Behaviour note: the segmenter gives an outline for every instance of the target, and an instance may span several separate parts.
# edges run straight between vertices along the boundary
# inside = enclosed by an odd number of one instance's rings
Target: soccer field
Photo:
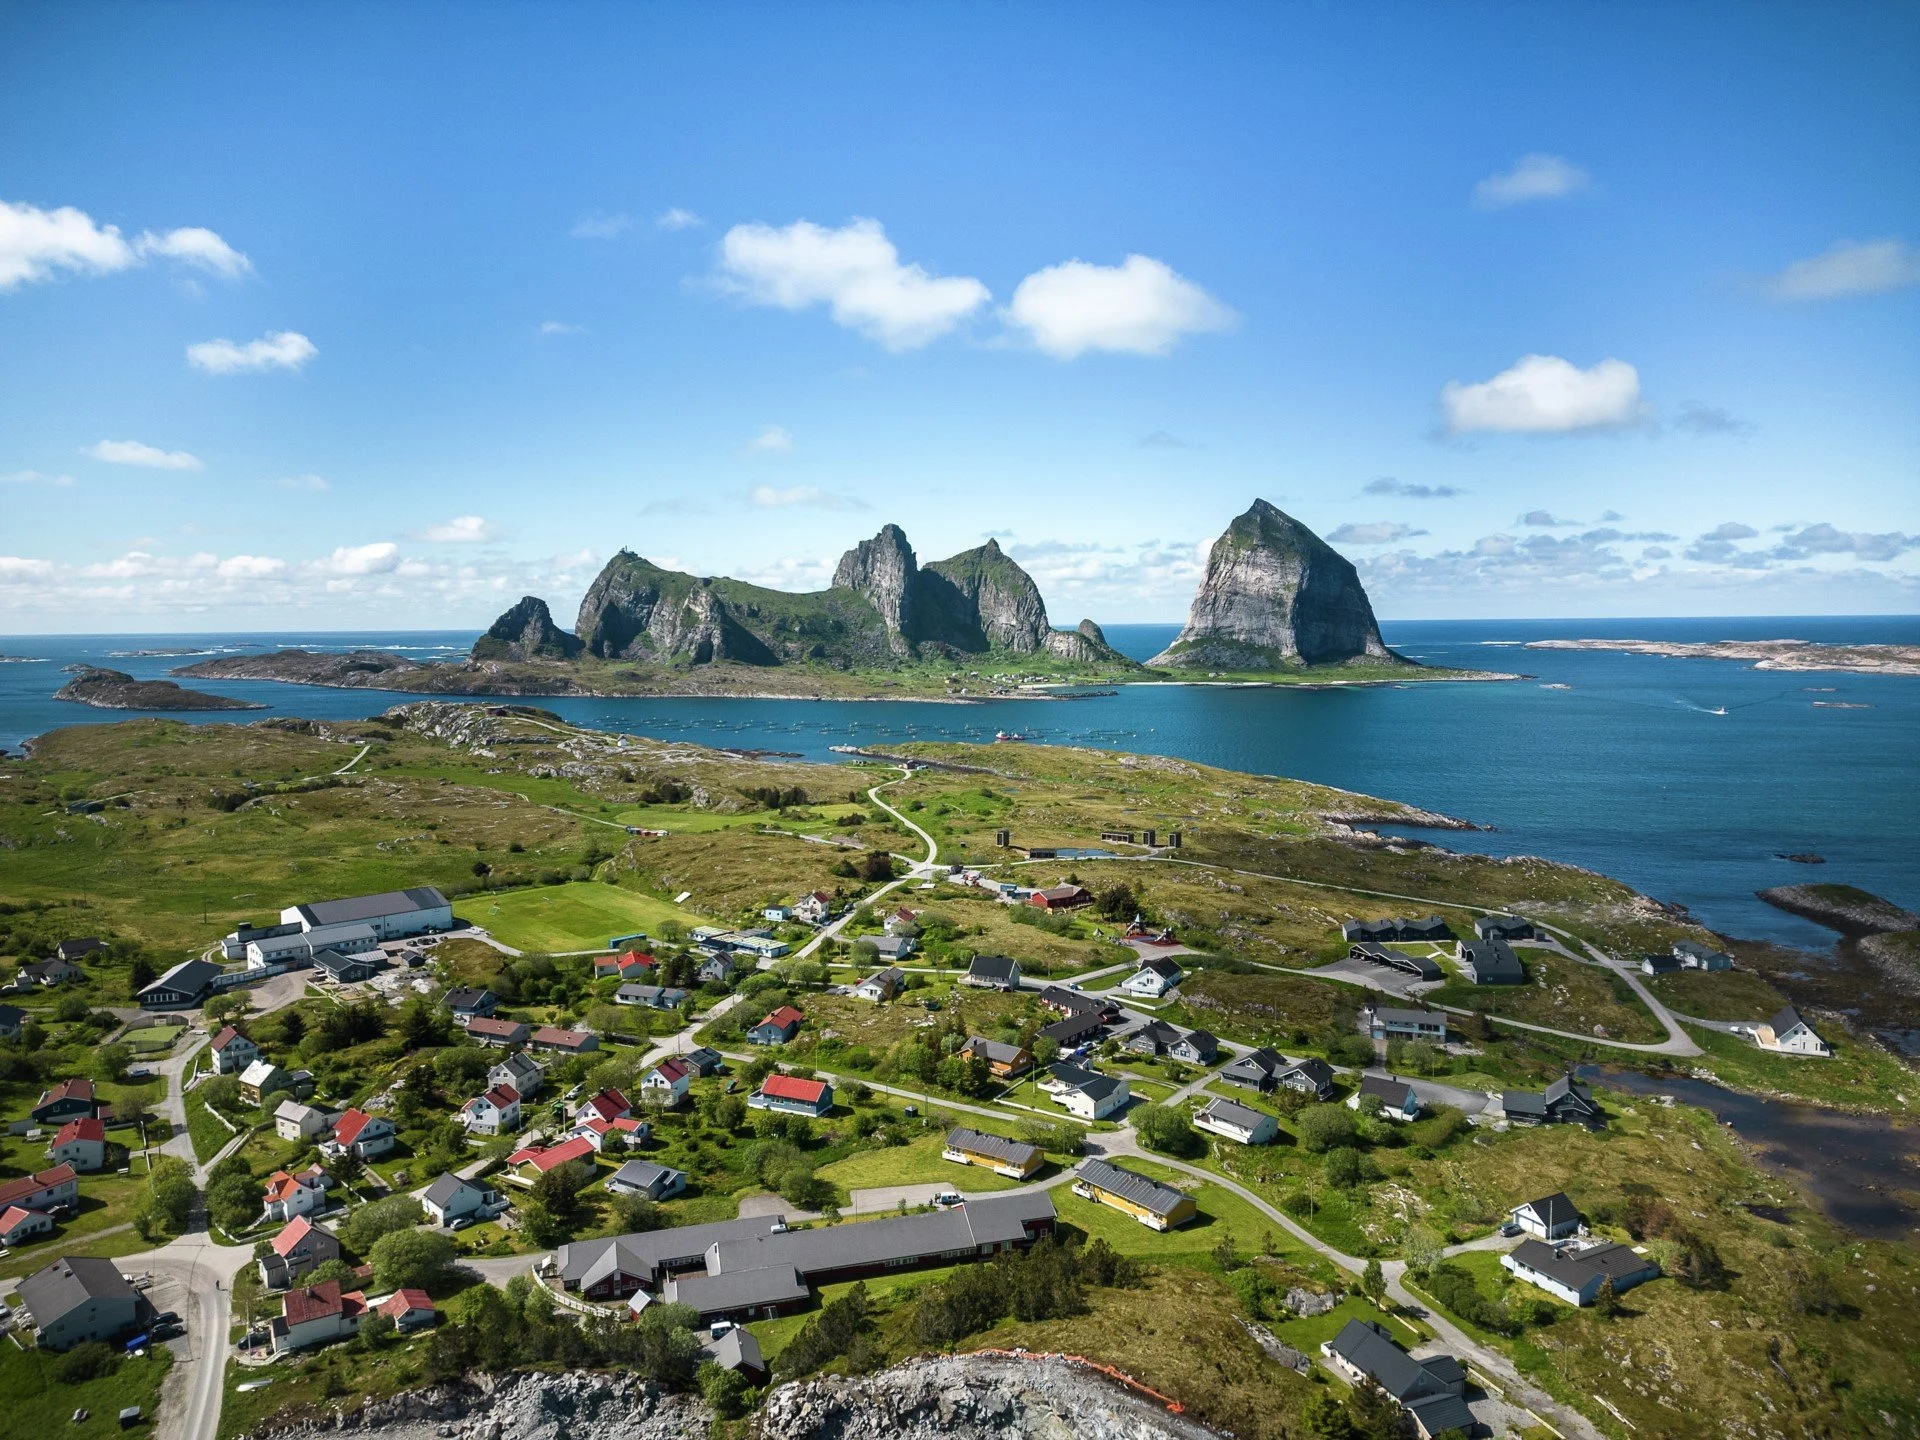
[[[468,897],[459,907],[462,917],[475,921],[505,944],[525,951],[560,952],[605,948],[610,937],[638,932],[658,934],[662,925],[671,920],[689,928],[710,922],[707,917],[656,898],[598,882],[574,882],[486,896]]]

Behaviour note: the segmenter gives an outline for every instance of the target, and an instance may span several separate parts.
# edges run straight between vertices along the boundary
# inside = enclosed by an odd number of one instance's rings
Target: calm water
[[[1706,1109],[1733,1129],[1764,1165],[1799,1182],[1833,1221],[1868,1238],[1895,1240],[1910,1238],[1920,1229],[1920,1211],[1913,1203],[1920,1195],[1920,1130],[1877,1116],[1853,1115],[1821,1107],[1766,1100],[1689,1078],[1663,1077],[1608,1068],[1585,1072],[1597,1082],[1642,1096],[1671,1095],[1681,1103]]]
[[[1920,616],[1606,622],[1404,622],[1382,626],[1391,645],[1434,664],[1527,671],[1529,681],[1310,691],[1133,685],[1112,696],[1058,703],[1002,701],[967,707],[900,702],[552,698],[536,702],[584,725],[673,739],[789,751],[827,761],[831,744],[990,739],[996,730],[1019,731],[1039,741],[1163,753],[1230,768],[1293,776],[1417,804],[1494,827],[1433,835],[1453,848],[1546,855],[1613,875],[1734,935],[1826,948],[1834,936],[1752,898],[1762,886],[1808,880],[1847,881],[1920,909],[1920,849],[1910,811],[1920,791],[1920,679],[1762,672],[1729,662],[1518,649],[1528,639],[1587,636],[1698,640],[1791,637],[1827,641],[1920,643]],[[473,632],[0,638],[0,653],[42,658],[43,664],[0,664],[0,746],[64,724],[107,722],[125,715],[52,700],[63,666],[83,660],[154,678],[191,658],[114,656],[112,652],[168,647],[215,653],[293,645],[314,649],[381,648],[428,660],[463,654],[474,633]],[[193,682],[310,718],[358,718],[416,696],[271,684]],[[1175,626],[1112,626],[1108,638],[1127,654],[1145,659],[1172,638]],[[1775,858],[1800,851],[1823,854],[1830,863],[1811,868]],[[1816,708],[1816,700],[1868,708]]]

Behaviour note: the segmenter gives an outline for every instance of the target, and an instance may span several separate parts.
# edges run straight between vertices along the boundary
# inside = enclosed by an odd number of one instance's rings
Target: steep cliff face
[[[1242,671],[1400,659],[1381,640],[1371,606],[1353,566],[1306,527],[1264,500],[1258,500],[1216,541],[1185,627],[1172,645],[1148,664],[1203,670]]]
[[[584,647],[577,636],[561,630],[553,621],[547,604],[537,597],[526,596],[499,617],[485,634],[473,646],[472,655],[475,660],[507,660],[522,661],[538,659],[571,660],[580,655]]]
[[[895,651],[906,652],[913,644],[916,617],[915,599],[919,575],[916,558],[902,530],[889,522],[873,539],[861,542],[841,556],[831,584],[836,588],[853,590],[873,604],[885,624]]]
[[[933,601],[920,609],[940,616],[953,628],[977,643],[959,646],[964,649],[1000,648],[1018,653],[1033,653],[1046,647],[1046,637],[1050,633],[1044,601],[1033,579],[991,539],[984,545],[942,561],[931,562],[921,573],[922,588]],[[941,639],[945,636],[927,633],[915,638]]]
[[[1072,662],[1131,665],[1133,663],[1110,646],[1100,627],[1090,619],[1083,619],[1074,631],[1066,632],[1049,630],[1045,638],[1046,647],[1051,653]]]

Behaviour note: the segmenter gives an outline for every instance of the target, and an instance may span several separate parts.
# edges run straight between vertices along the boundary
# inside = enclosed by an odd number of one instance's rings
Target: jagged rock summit
[[[1407,663],[1383,643],[1368,599],[1353,565],[1306,527],[1265,500],[1256,500],[1215,542],[1186,624],[1172,645],[1148,662],[1149,666],[1235,672],[1274,670],[1356,663]]]
[[[1038,586],[993,540],[975,549],[922,567],[902,530],[891,523],[841,556],[828,590],[797,595],[723,577],[698,577],[660,567],[625,549],[605,565],[582,600],[573,633],[558,630],[541,600],[528,596],[503,615],[473,649],[474,660],[569,660],[579,657],[682,665],[826,663],[845,669],[882,668],[917,659],[958,659],[995,653],[1053,656],[1073,661],[1131,667],[1090,620],[1071,632],[1053,631]]]

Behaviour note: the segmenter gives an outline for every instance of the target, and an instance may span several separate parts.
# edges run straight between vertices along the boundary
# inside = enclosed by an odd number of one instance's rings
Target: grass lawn
[[[129,1030],[122,1038],[122,1042],[130,1046],[139,1056],[150,1056],[169,1050],[186,1028],[184,1025],[150,1025]]]
[[[670,920],[689,928],[707,922],[705,917],[649,895],[598,882],[573,882],[468,898],[461,911],[507,945],[526,951],[547,952],[601,949],[613,936],[637,932],[655,933]]]
[[[1786,998],[1763,977],[1749,971],[1733,970],[1714,972],[1686,970],[1648,978],[1643,982],[1665,1005],[1680,1014],[1721,1021],[1757,1021],[1771,1016],[1787,1003]]]
[[[845,1190],[933,1183],[943,1183],[970,1194],[1013,1189],[1022,1183],[977,1166],[963,1165],[942,1159],[943,1136],[930,1136],[902,1145],[864,1151],[824,1167],[817,1174]],[[1041,1171],[1037,1179],[1057,1172],[1051,1165]]]
[[[1116,1209],[1074,1195],[1068,1187],[1058,1187],[1052,1192],[1060,1221],[1084,1232],[1089,1238],[1102,1237],[1118,1249],[1150,1262],[1186,1265],[1218,1272],[1211,1252],[1229,1235],[1243,1255],[1267,1252],[1269,1235],[1274,1241],[1271,1252],[1286,1255],[1285,1231],[1231,1191],[1129,1156],[1123,1167],[1167,1181],[1193,1196],[1200,1210],[1197,1218],[1172,1231],[1158,1232]]]
[[[217,1440],[228,1440],[243,1433],[258,1433],[270,1420],[298,1407],[352,1407],[356,1399],[386,1396],[421,1383],[427,1338],[423,1336],[401,1342],[375,1354],[355,1353],[336,1346],[300,1362],[257,1368],[228,1366]],[[270,1384],[242,1393],[239,1386],[270,1380]],[[337,1382],[330,1394],[329,1376]]]
[[[205,1163],[233,1138],[236,1132],[227,1128],[206,1103],[199,1092],[187,1094],[184,1100],[188,1131],[197,1161]]]
[[[78,1214],[58,1223],[51,1234],[28,1244],[16,1247],[0,1263],[0,1276],[27,1275],[61,1255],[109,1253],[113,1250],[131,1251],[147,1248],[137,1235],[117,1228],[128,1223],[146,1173],[145,1162],[136,1156],[130,1164],[130,1175],[106,1174],[81,1176],[81,1195]],[[115,1231],[101,1239],[101,1231]]]
[[[11,1343],[0,1343],[0,1395],[5,1397],[7,1419],[0,1429],[12,1436],[69,1437],[74,1440],[100,1440],[123,1433],[116,1418],[120,1408],[138,1405],[143,1415],[138,1432],[150,1433],[153,1413],[161,1385],[172,1362],[171,1351],[159,1346],[140,1359],[123,1359],[112,1374],[79,1384],[67,1384],[56,1378],[61,1355],[31,1349],[23,1351]],[[76,1425],[69,1421],[74,1411],[84,1408],[90,1412],[89,1419]]]
[[[1606,1035],[1634,1043],[1663,1040],[1666,1032],[1632,992],[1624,979],[1601,967],[1531,948],[1522,954],[1529,982],[1505,986],[1482,986],[1457,978],[1424,995],[1429,1004],[1481,1011],[1487,1014],[1583,1034],[1595,1033],[1602,1026]]]
[[[1856,1042],[1834,1024],[1821,1027],[1835,1053],[1830,1058],[1796,1057],[1764,1052],[1743,1038],[1692,1026],[1684,1027],[1707,1054],[1692,1063],[1711,1070],[1724,1083],[1741,1089],[1797,1095],[1814,1101],[1847,1107],[1869,1106],[1911,1116],[1919,1108],[1913,1073],[1876,1046]]]
[[[1357,1319],[1383,1324],[1404,1347],[1419,1343],[1422,1337],[1394,1316],[1377,1308],[1363,1297],[1350,1294],[1339,1305],[1322,1315],[1296,1318],[1271,1327],[1281,1340],[1298,1351],[1317,1358],[1320,1345],[1336,1336],[1350,1320]]]

